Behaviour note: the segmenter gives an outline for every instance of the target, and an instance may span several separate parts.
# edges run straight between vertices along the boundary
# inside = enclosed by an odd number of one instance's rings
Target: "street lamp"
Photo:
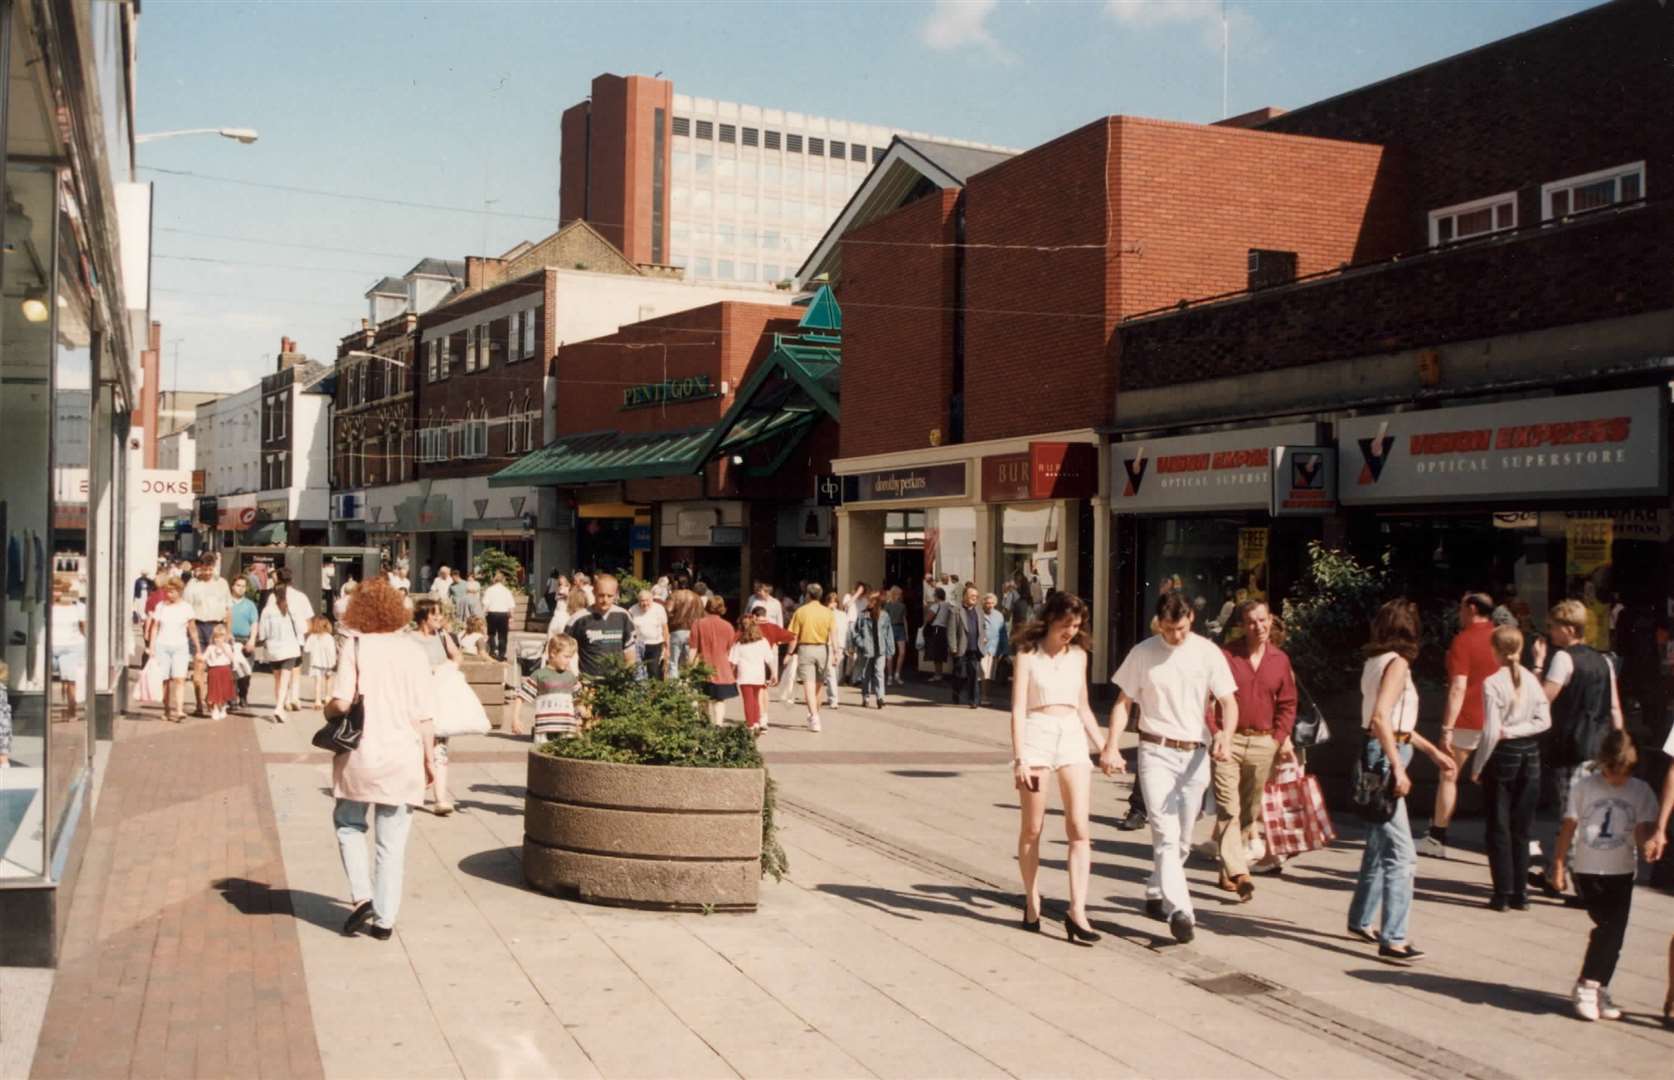
[[[258,140],[259,134],[255,129],[245,128],[199,128],[197,129],[184,129],[135,135],[135,144],[141,144],[174,137],[205,134],[211,134],[234,140],[245,145],[252,144]]]

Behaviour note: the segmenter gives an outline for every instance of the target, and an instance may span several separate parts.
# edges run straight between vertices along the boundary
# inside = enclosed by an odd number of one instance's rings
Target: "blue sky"
[[[456,258],[544,236],[557,220],[558,114],[585,95],[595,73],[665,73],[677,91],[1027,148],[1110,112],[1207,123],[1221,116],[1221,4],[1194,0],[751,3],[328,2],[251,4],[147,0],[139,29],[138,131],[245,125],[262,133],[250,147],[215,138],[184,138],[140,146],[141,179],[156,181],[152,315],[164,323],[164,380],[182,388],[237,390],[270,368],[281,334],[296,337],[308,354],[325,359],[365,313],[364,291],[384,273],[400,273],[423,255]],[[1246,0],[1230,3],[1229,111],[1304,104],[1594,6],[1569,0]],[[460,211],[323,197],[253,185],[317,189]]]

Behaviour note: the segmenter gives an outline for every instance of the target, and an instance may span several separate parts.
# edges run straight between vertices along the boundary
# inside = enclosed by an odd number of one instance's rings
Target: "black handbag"
[[[1298,680],[1296,684],[1298,693],[1298,708],[1292,731],[1292,742],[1297,749],[1308,749],[1322,744],[1330,740],[1330,732],[1322,712],[1315,701]]]
[[[1378,825],[1385,824],[1393,818],[1399,801],[1394,792],[1394,778],[1392,769],[1374,769],[1366,767],[1364,749],[1355,759],[1350,775],[1351,801],[1361,818],[1369,824]]]
[[[364,703],[358,689],[358,656],[359,642],[355,646],[355,669],[356,675],[354,695],[349,708],[345,714],[336,718],[328,718],[312,737],[311,742],[314,747],[334,753],[345,753],[354,751],[358,746],[364,730]]]

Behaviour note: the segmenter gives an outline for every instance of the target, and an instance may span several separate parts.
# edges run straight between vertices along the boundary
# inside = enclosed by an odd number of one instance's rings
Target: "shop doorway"
[[[589,573],[607,572],[614,573],[633,569],[634,561],[631,547],[632,517],[591,517],[582,519],[577,535],[577,567]]]

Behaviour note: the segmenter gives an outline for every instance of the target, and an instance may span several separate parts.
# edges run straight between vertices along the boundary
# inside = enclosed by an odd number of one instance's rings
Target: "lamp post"
[[[199,128],[195,129],[183,129],[135,135],[135,145],[176,137],[209,134],[231,139],[245,145],[255,143],[260,135],[255,129],[245,128]]]

